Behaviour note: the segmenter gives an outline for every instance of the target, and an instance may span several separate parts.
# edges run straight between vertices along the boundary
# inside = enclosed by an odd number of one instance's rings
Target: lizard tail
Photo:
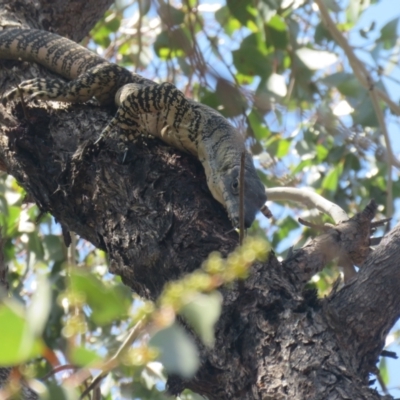
[[[74,79],[94,66],[107,62],[105,60],[71,40],[62,37],[56,34],[45,31],[32,29],[7,29],[0,32],[0,59],[11,59],[37,62],[52,71],[69,79]]]

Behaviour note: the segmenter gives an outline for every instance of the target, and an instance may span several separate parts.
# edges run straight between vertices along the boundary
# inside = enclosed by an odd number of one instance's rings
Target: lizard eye
[[[239,181],[237,178],[233,180],[231,184],[231,188],[233,193],[236,194],[238,193],[239,189]]]

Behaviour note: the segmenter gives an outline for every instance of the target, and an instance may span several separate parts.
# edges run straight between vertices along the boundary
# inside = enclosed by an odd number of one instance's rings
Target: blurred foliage
[[[153,80],[172,82],[188,96],[219,110],[247,135],[247,144],[254,154],[261,178],[267,187],[284,186],[309,187],[352,214],[363,208],[372,197],[376,200],[382,215],[397,213],[395,200],[400,194],[398,171],[393,169],[388,153],[388,145],[397,154],[400,148],[392,133],[389,142],[385,141],[366,89],[358,81],[343,52],[322,23],[315,2],[304,0],[201,0],[118,0],[92,31],[85,44],[97,53]],[[78,396],[67,382],[80,369],[99,369],[115,354],[135,325],[144,320],[148,335],[138,334],[132,347],[123,353],[101,384],[103,399],[166,399],[164,369],[189,377],[196,370],[198,363],[194,341],[173,321],[179,312],[206,345],[213,345],[213,326],[219,315],[221,300],[216,288],[221,284],[246,276],[249,262],[260,255],[255,241],[246,249],[254,255],[235,253],[236,261],[226,261],[213,254],[202,270],[168,286],[157,304],[145,302],[132,296],[117,276],[108,275],[105,255],[86,242],[74,238],[70,249],[65,249],[60,228],[48,215],[39,217],[37,206],[24,202],[25,194],[11,177],[2,176],[0,182],[0,219],[4,240],[4,252],[9,271],[10,299],[2,292],[3,302],[0,308],[0,323],[11,328],[0,339],[0,365],[12,366],[30,382],[43,398],[74,399]],[[378,29],[378,20],[365,25],[362,19],[369,7],[381,2],[372,0],[325,1],[337,21],[339,27],[382,91],[399,86],[399,67],[398,15],[390,9],[391,19]],[[319,232],[301,228],[297,220],[299,216],[317,223],[330,222],[329,218],[295,204],[283,205],[270,205],[275,218],[271,225],[260,217],[250,230],[250,237],[267,237],[279,255],[284,257],[290,246],[300,247]],[[337,266],[333,263],[308,284],[318,289],[321,296],[328,294],[339,273]],[[399,120],[388,111],[387,103],[380,103],[387,127],[392,129]],[[382,378],[386,384],[389,378],[386,364],[381,362]],[[199,399],[198,395],[185,391],[180,399]],[[8,390],[18,391],[18,382],[12,380]],[[394,341],[398,341],[398,332],[393,332]],[[34,379],[44,377],[42,385]]]

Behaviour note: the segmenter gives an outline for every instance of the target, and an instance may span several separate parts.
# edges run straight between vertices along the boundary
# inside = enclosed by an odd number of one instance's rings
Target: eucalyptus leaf
[[[0,326],[4,327],[0,331],[0,365],[5,366],[10,366],[19,364],[38,356],[43,352],[44,348],[43,342],[38,338],[28,322],[25,311],[20,305],[13,301],[7,300],[0,305]]]
[[[309,69],[314,70],[322,69],[330,66],[338,61],[338,58],[336,54],[326,51],[319,51],[304,47],[297,50],[296,53],[300,59]]]
[[[180,313],[200,337],[204,344],[210,347],[214,346],[214,326],[220,316],[222,304],[222,295],[216,291],[208,294],[199,294],[181,309]]]
[[[150,340],[149,345],[158,348],[160,352],[159,360],[160,360],[169,374],[177,374],[187,379],[191,378],[195,373],[199,366],[198,352],[193,340],[188,334],[179,324],[175,323],[173,325],[156,333]]]

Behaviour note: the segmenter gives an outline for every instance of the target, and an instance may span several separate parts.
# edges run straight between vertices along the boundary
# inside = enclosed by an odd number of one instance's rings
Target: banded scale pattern
[[[8,29],[1,32],[0,39],[1,57],[4,59],[21,59],[38,63],[44,66],[48,69],[70,80],[74,79],[90,69],[107,61],[81,46],[60,36],[45,31],[30,29]]]
[[[115,102],[118,107],[117,113],[103,131],[98,141],[122,129],[128,139],[134,139],[132,132],[153,135],[176,148],[196,156],[201,162],[205,170],[208,186],[215,199],[224,205],[233,224],[237,227],[239,220],[239,196],[238,185],[241,153],[245,150],[244,137],[220,113],[206,106],[186,98],[174,85],[167,83],[157,84],[114,64],[110,63],[81,46],[67,39],[49,32],[30,29],[7,29],[0,32],[0,59],[19,59],[40,64],[59,75],[69,80],[40,78],[24,81],[19,86],[20,91],[27,96],[28,101],[36,99],[78,103],[82,103],[94,97],[103,105]],[[246,153],[245,164],[245,225],[250,226],[257,213],[266,201],[265,189],[257,174],[250,153]],[[3,96],[3,103],[17,99],[19,91],[15,87]]]

